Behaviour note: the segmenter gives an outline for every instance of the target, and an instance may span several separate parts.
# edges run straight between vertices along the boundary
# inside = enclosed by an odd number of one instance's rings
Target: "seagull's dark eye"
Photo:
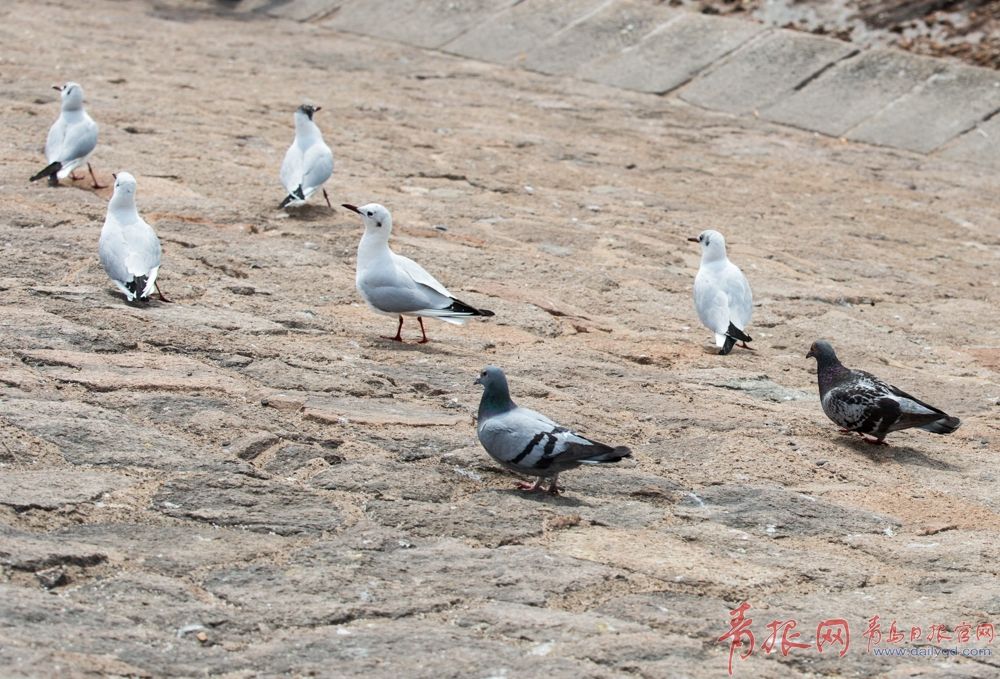
[[[365,214],[370,217],[374,216],[373,215],[373,212],[371,211],[369,211]]]

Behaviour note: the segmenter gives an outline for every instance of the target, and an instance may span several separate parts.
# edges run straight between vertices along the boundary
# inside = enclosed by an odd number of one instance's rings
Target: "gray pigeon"
[[[477,432],[480,441],[491,457],[508,469],[517,473],[538,477],[534,484],[523,483],[518,487],[535,492],[541,490],[543,479],[550,479],[548,493],[559,494],[557,480],[560,473],[583,464],[616,463],[622,458],[632,456],[628,447],[613,447],[591,440],[562,427],[538,412],[518,406],[511,400],[507,380],[501,368],[488,365],[474,382],[485,387],[479,408]]]
[[[870,444],[885,444],[884,439],[889,432],[915,427],[937,434],[950,434],[960,426],[960,419],[949,415],[864,371],[849,369],[842,365],[830,344],[822,339],[814,342],[806,356],[816,358],[818,367],[818,382],[822,407],[826,415],[846,432],[861,433]]]

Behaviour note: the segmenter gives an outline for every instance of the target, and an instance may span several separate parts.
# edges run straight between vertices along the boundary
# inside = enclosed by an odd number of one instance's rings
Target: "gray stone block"
[[[514,63],[524,58],[527,53],[552,37],[571,24],[607,4],[608,0],[525,0],[493,16],[446,45],[442,49],[460,55],[497,63]]]
[[[576,73],[586,79],[628,89],[657,93],[667,92],[682,85],[708,66],[765,30],[763,26],[755,23],[685,12],[672,21],[661,26],[636,45],[620,52],[595,59]]]
[[[1000,169],[1000,114],[995,116],[977,126],[963,135],[943,149],[940,153],[941,157],[985,165]]]
[[[270,0],[263,9],[268,15],[299,21],[306,21],[331,14],[345,4],[345,0],[302,0],[280,1]]]
[[[608,5],[571,25],[528,53],[522,64],[529,69],[551,74],[569,75],[576,74],[584,64],[609,54],[616,54],[626,48],[637,44],[663,24],[678,17],[682,14],[657,5],[631,0],[619,0]]]
[[[450,42],[475,26],[484,22],[491,16],[515,4],[516,0],[345,0],[342,7],[328,20],[322,24],[335,29],[398,41],[417,46],[436,49]]]
[[[948,65],[946,69],[930,77],[924,85],[894,102],[875,116],[848,133],[848,137],[855,140],[928,153],[970,128],[1000,108],[1000,75],[995,71],[979,68]]]
[[[686,101],[706,108],[738,114],[749,113],[767,106],[793,93],[794,88],[830,65],[856,51],[848,42],[787,30],[778,30],[746,44],[722,62],[684,87],[678,95]]]
[[[835,136],[841,136],[860,123],[873,116],[897,99],[907,94],[934,74],[946,68],[944,62],[888,49],[874,49],[839,63],[796,92],[759,112],[765,119]]]

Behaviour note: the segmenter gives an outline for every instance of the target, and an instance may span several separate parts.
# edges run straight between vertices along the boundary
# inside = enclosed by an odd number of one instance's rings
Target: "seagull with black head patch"
[[[725,238],[718,231],[705,230],[696,238],[688,238],[689,242],[699,242],[702,254],[700,266],[694,282],[694,303],[701,322],[714,333],[716,345],[721,355],[728,355],[737,341],[741,341],[744,348],[751,349],[746,343],[753,340],[745,331],[752,317],[752,294],[750,286],[742,270],[727,258]]]
[[[493,316],[495,312],[475,308],[455,298],[443,285],[416,262],[393,252],[387,244],[392,230],[392,218],[389,210],[381,205],[372,203],[359,207],[343,203],[344,208],[361,215],[365,230],[358,247],[356,278],[356,286],[364,301],[377,313],[398,317],[397,335],[387,338],[402,343],[401,332],[404,316],[416,316],[422,333],[421,344],[428,341],[422,317],[432,317],[449,323],[461,325],[472,316]]]
[[[500,368],[488,365],[474,382],[485,387],[478,410],[477,432],[480,442],[492,458],[510,471],[538,478],[534,484],[520,484],[520,488],[534,492],[541,490],[544,479],[549,481],[548,493],[559,494],[558,474],[583,465],[614,463],[632,455],[629,448],[622,446],[612,447],[585,437],[557,424],[547,417],[533,410],[517,406],[511,399],[506,376]]]
[[[829,341],[818,340],[812,344],[806,358],[816,358],[819,390],[823,412],[846,432],[862,433],[868,443],[885,444],[884,439],[889,432],[910,428],[918,428],[936,434],[950,434],[960,426],[960,419],[949,415],[864,371],[849,369],[841,363]]]
[[[99,184],[87,159],[96,146],[98,135],[98,126],[83,108],[84,93],[81,86],[74,82],[68,82],[61,86],[57,85],[52,88],[61,91],[61,113],[49,131],[45,147],[45,153],[48,165],[29,179],[33,182],[47,176],[50,185],[57,186],[59,180],[71,176],[75,168],[86,162],[92,179],[93,189],[106,188]]]
[[[331,176],[334,168],[334,162],[332,152],[326,144],[318,127],[313,120],[314,115],[322,107],[303,104],[294,112],[295,137],[284,158],[279,176],[287,193],[279,208],[302,206],[315,191],[321,189],[328,205],[332,208],[329,198],[323,185]]]

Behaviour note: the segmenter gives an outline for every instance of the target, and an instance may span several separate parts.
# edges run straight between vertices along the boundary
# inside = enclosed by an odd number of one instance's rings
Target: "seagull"
[[[883,440],[889,432],[915,427],[937,434],[950,434],[960,426],[960,419],[949,415],[882,381],[870,373],[847,368],[840,363],[830,343],[820,339],[812,344],[806,358],[816,357],[818,368],[818,382],[823,411],[832,421],[841,426],[844,433],[859,432],[868,443],[888,445]]]
[[[303,104],[294,113],[295,131],[295,139],[287,151],[280,172],[281,181],[288,194],[278,208],[296,207],[304,204],[306,200],[330,178],[334,167],[332,152],[323,140],[321,132],[313,120],[314,113],[320,111],[322,107]],[[333,208],[325,189],[321,189],[328,205]]]
[[[161,245],[156,233],[138,214],[135,201],[136,179],[125,171],[115,175],[114,193],[109,202],[107,214],[99,242],[99,255],[102,266],[129,302],[147,301],[154,288],[162,301],[169,302],[160,291],[156,279],[161,261]]]
[[[534,484],[524,483],[518,485],[522,489],[536,492],[542,489],[543,479],[550,479],[547,491],[551,494],[559,494],[558,475],[562,472],[586,464],[616,463],[623,458],[632,456],[629,448],[623,446],[613,447],[593,441],[557,424],[538,412],[518,406],[511,400],[506,376],[500,368],[488,365],[474,382],[485,387],[479,406],[477,432],[480,441],[490,456],[506,468],[517,473],[538,477]]]
[[[99,184],[87,159],[96,146],[98,134],[98,126],[86,112],[83,107],[83,89],[78,83],[68,82],[61,86],[56,85],[52,88],[61,91],[61,114],[49,131],[45,147],[46,158],[49,164],[29,179],[33,182],[47,176],[51,186],[58,186],[58,180],[69,176],[73,179],[72,173],[75,168],[86,162],[93,182],[93,189],[106,188]]]
[[[359,214],[366,229],[358,247],[356,286],[363,299],[377,313],[398,317],[399,321],[396,336],[387,339],[402,342],[401,332],[404,316],[416,316],[422,332],[421,345],[428,340],[421,317],[434,317],[453,324],[463,324],[469,316],[494,316],[494,312],[475,308],[457,299],[439,282],[415,261],[395,253],[387,246],[392,228],[391,214],[384,206],[372,203],[359,207],[343,203],[344,208]]]
[[[728,355],[737,341],[741,341],[744,348],[751,349],[746,343],[753,340],[745,331],[752,314],[752,294],[749,283],[741,270],[727,258],[725,240],[721,233],[713,230],[705,230],[697,238],[687,238],[692,242],[697,242],[701,245],[702,259],[694,284],[694,299],[697,312],[702,323],[715,333],[715,341],[721,355]]]

